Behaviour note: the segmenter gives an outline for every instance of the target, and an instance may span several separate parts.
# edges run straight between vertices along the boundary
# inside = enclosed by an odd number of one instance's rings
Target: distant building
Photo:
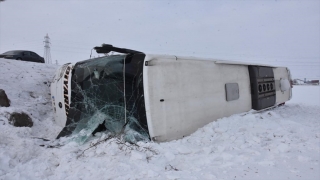
[[[310,82],[309,80],[307,84],[318,85],[319,85],[319,80],[311,80]]]
[[[305,84],[305,81],[300,79],[293,79],[293,85],[301,85]]]
[[[293,79],[293,85],[319,85],[319,80],[309,80],[311,81],[306,80],[306,78],[303,79],[305,80],[297,79]]]

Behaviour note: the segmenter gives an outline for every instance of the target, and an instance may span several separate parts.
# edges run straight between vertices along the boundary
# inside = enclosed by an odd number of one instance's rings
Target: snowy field
[[[0,59],[0,88],[5,90],[11,102],[11,107],[0,107],[0,180],[24,179],[28,180],[87,179],[203,179],[213,180],[250,179],[279,179],[320,180],[320,86],[293,86],[293,99],[283,106],[257,114],[243,113],[220,119],[201,128],[193,134],[182,139],[165,143],[142,142],[135,146],[121,143],[116,139],[109,139],[89,149],[90,145],[106,138],[108,134],[100,133],[85,144],[81,146],[65,138],[58,141],[54,139],[61,129],[54,122],[49,93],[49,83],[55,71],[58,66]],[[9,114],[16,111],[29,113],[35,123],[32,128],[25,127],[17,128],[8,123]],[[35,137],[50,139],[53,141],[45,141]]]

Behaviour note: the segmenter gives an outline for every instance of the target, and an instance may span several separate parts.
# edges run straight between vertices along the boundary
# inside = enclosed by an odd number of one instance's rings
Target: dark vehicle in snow
[[[14,50],[12,51],[8,51],[2,54],[0,54],[0,58],[12,59],[17,60],[33,62],[43,63],[45,62],[43,57],[40,56],[36,53],[31,51],[23,50]]]

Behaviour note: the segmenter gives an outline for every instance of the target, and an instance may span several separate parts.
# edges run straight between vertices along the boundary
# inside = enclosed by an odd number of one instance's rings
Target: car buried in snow
[[[0,54],[0,58],[11,59],[24,61],[35,62],[41,63],[45,63],[44,58],[40,56],[36,53],[31,51],[23,50],[14,50],[12,51],[8,51],[2,54]]]
[[[85,140],[101,125],[111,132],[116,133],[124,133],[125,139],[132,143],[141,140],[152,140],[158,142],[163,142],[181,138],[194,132],[199,128],[217,119],[239,113],[247,112],[253,109],[257,111],[264,110],[282,104],[291,99],[292,95],[291,76],[288,68],[260,64],[189,57],[147,54],[137,51],[115,47],[104,44],[102,46],[93,48],[99,53],[117,52],[117,55],[112,55],[81,61],[75,64],[65,64],[57,71],[51,86],[52,102],[55,114],[55,120],[63,128],[57,138],[73,134],[82,134],[80,139]]]

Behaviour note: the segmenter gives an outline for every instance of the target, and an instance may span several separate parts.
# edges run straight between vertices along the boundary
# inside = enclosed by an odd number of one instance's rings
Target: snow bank
[[[0,107],[0,179],[140,179],[316,179],[320,179],[319,155],[320,151],[320,124],[319,120],[320,112],[320,102],[314,99],[319,96],[319,86],[295,86],[293,90],[293,100],[284,106],[256,114],[246,113],[234,115],[211,123],[200,129],[193,134],[182,139],[165,143],[139,143],[135,145],[125,144],[114,138],[106,139],[109,135],[105,133],[98,133],[85,144],[81,146],[64,138],[58,141],[45,141],[34,137],[53,139],[60,130],[54,122],[50,99],[48,83],[52,77],[57,66],[0,59],[0,87],[6,91],[11,101],[11,108]],[[34,125],[31,129],[26,127],[20,128],[14,127],[8,124],[8,114],[14,111],[22,111],[28,113],[34,121]],[[93,148],[89,148],[93,143],[98,143]],[[60,146],[61,142],[66,145]]]
[[[320,86],[308,85],[294,85],[292,91],[293,89],[293,96],[291,100],[287,103],[301,104],[310,105],[316,105],[320,106]]]

